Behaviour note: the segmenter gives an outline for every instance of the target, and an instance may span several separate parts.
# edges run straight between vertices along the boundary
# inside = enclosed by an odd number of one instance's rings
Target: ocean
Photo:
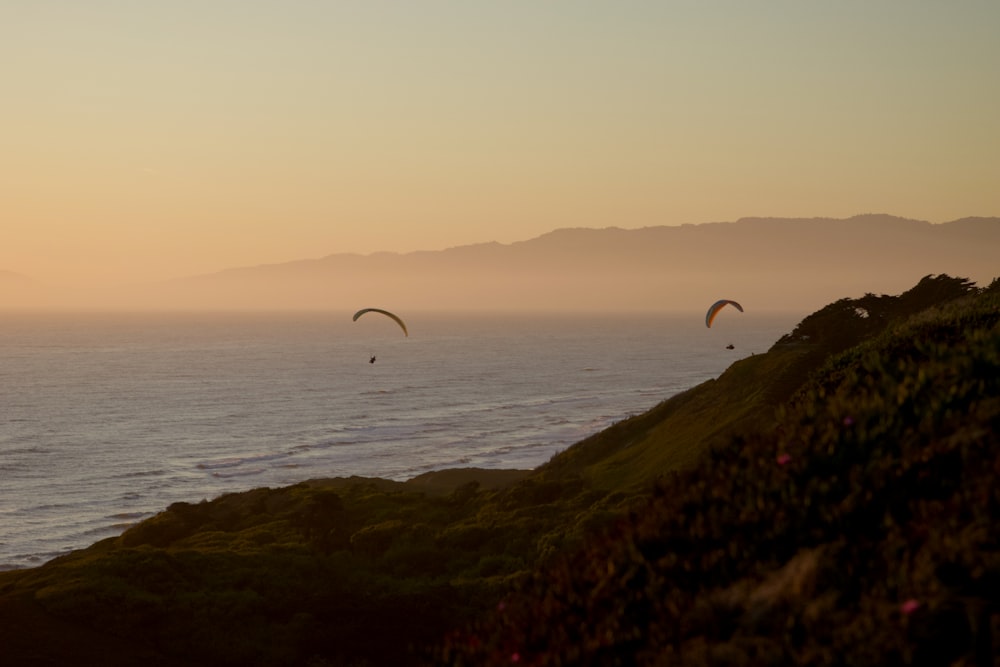
[[[708,330],[701,314],[593,315],[419,313],[407,316],[408,338],[391,319],[372,312],[352,322],[350,313],[5,313],[0,316],[0,569],[30,567],[110,536],[178,501],[196,502],[229,492],[286,485],[313,478],[358,475],[400,480],[447,467],[534,468],[577,441],[719,374],[738,358],[765,351],[802,318],[795,314],[758,315],[723,312]]]

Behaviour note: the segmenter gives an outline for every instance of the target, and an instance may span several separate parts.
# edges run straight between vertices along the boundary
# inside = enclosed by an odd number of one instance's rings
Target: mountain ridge
[[[844,295],[858,296],[869,291],[895,294],[928,274],[961,274],[983,284],[1000,274],[995,248],[1000,247],[1000,217],[968,217],[938,224],[885,214],[864,214],[842,219],[747,217],[736,221],[638,227],[562,227],[528,239],[506,244],[494,241],[412,252],[337,253],[311,258],[230,268],[101,295],[102,305],[121,308],[243,310],[348,310],[371,303],[406,311],[435,310],[697,311],[723,294],[744,300],[755,310],[808,312]],[[0,308],[12,301],[6,298],[0,292]]]
[[[746,218],[733,222],[635,228],[560,228],[528,240],[505,244],[495,242],[408,253],[335,254],[316,259],[232,270],[187,278],[182,282],[216,298],[214,303],[249,303],[238,294],[241,289],[284,292],[303,307],[334,307],[335,303],[391,302],[399,308],[416,310],[477,308],[589,310],[697,310],[717,294],[739,291],[759,310],[810,310],[844,294],[859,296],[868,291],[897,292],[928,274],[962,273],[979,282],[989,282],[1000,270],[991,248],[1000,247],[1000,218],[972,218],[937,224],[885,215],[865,215],[844,219]]]

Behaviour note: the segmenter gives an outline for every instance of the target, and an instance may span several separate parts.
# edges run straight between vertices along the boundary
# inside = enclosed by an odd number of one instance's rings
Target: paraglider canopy
[[[707,311],[705,321],[706,327],[710,328],[716,316],[721,309],[727,305],[731,305],[738,309],[741,313],[744,311],[743,307],[735,301],[723,299],[715,302]]]
[[[357,321],[360,317],[366,313],[373,312],[382,314],[394,320],[400,327],[403,331],[404,335],[408,337],[407,327],[401,318],[389,311],[377,308],[365,308],[356,312],[353,316],[352,321]]]

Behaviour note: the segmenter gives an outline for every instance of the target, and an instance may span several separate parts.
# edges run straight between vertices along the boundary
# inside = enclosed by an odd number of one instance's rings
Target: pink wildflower
[[[900,607],[901,612],[906,615],[912,614],[914,612],[921,606],[919,601],[911,598],[902,603]]]
[[[513,652],[510,657],[510,661],[513,663],[519,663],[520,661],[520,654],[517,652]]]
[[[776,461],[779,465],[783,466],[789,463],[793,459],[790,455],[786,453],[778,455]]]

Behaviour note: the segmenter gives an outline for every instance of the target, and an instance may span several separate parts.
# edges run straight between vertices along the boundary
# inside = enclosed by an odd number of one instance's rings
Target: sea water
[[[360,475],[405,480],[425,472],[452,467],[535,468],[579,440],[719,374],[740,357],[764,352],[801,318],[794,314],[761,316],[734,312],[707,329],[700,315],[411,314],[407,338],[392,320],[372,312],[353,322],[349,313],[204,313],[200,314],[6,313],[0,316],[0,569],[32,566],[108,537],[178,501],[196,502],[229,492],[286,485],[313,478]]]

